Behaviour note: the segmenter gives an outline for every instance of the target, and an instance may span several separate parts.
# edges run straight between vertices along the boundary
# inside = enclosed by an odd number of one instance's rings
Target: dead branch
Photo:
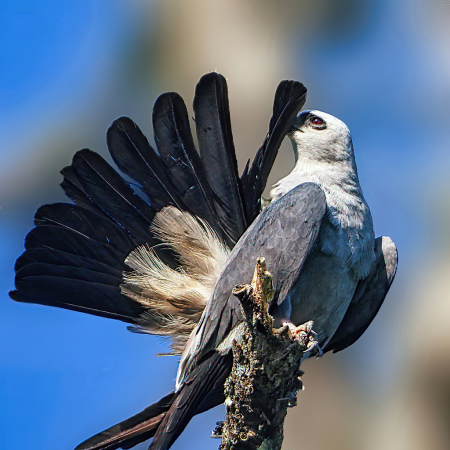
[[[222,431],[222,443],[219,450],[280,450],[283,438],[283,425],[288,407],[296,406],[296,394],[302,387],[300,364],[304,352],[313,348],[316,344],[311,321],[299,327],[288,324],[279,329],[274,329],[272,317],[268,314],[268,308],[273,297],[272,277],[266,268],[265,258],[259,258],[256,264],[254,275],[251,285],[237,286],[233,292],[240,300],[245,321],[243,335],[233,342],[233,369],[224,386],[225,392],[227,412]]]

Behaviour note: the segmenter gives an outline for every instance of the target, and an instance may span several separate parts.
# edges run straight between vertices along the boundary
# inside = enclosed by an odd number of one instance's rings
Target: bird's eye
[[[315,116],[314,116],[310,118],[310,123],[312,127],[317,129],[322,130],[326,128],[326,124],[324,120],[319,117]]]

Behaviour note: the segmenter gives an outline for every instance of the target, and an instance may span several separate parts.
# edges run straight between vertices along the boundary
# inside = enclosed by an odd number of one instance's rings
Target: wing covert
[[[353,299],[341,323],[329,342],[324,349],[324,353],[333,349],[333,353],[343,350],[354,343],[363,334],[375,317],[379,310],[392,283],[396,273],[398,257],[397,249],[393,241],[388,236],[378,237],[375,241],[375,248],[376,262],[375,267],[371,274],[366,278],[358,283]]]
[[[230,293],[237,284],[250,283],[257,258],[264,257],[274,280],[275,297],[280,301],[286,296],[301,271],[304,262],[316,239],[326,207],[325,193],[314,183],[304,183],[295,188],[263,210],[251,226],[241,238],[233,250],[215,288],[214,292],[203,314],[196,332],[182,357],[178,379],[179,383],[189,371],[193,364],[209,351],[215,349],[242,319],[239,300]]]

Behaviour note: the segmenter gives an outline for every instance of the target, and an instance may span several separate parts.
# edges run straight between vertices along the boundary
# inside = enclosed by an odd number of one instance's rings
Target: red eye
[[[311,115],[311,117],[309,119],[310,124],[314,129],[318,130],[322,130],[326,129],[326,122],[321,118],[317,116]]]

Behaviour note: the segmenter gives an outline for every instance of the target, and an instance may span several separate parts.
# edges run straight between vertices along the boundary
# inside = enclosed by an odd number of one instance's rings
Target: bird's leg
[[[323,351],[319,344],[317,340],[317,334],[313,330],[314,321],[309,321],[296,327],[289,319],[282,319],[282,328],[288,328],[289,330],[302,344],[306,346],[306,349],[304,353],[309,352],[315,352],[310,354],[316,354],[317,357],[321,357],[323,355]]]
[[[323,352],[317,341],[317,335],[313,330],[314,321],[309,321],[296,327],[289,319],[282,319],[282,328],[278,330],[278,333],[288,332],[293,339],[298,340],[303,347],[306,347],[305,353],[314,351],[318,357],[322,356]],[[299,370],[297,375],[297,379],[293,390],[285,397],[278,399],[278,401],[288,401],[288,407],[294,407],[297,403],[297,394],[299,390],[303,390],[303,383],[301,377],[303,375],[303,371]]]

